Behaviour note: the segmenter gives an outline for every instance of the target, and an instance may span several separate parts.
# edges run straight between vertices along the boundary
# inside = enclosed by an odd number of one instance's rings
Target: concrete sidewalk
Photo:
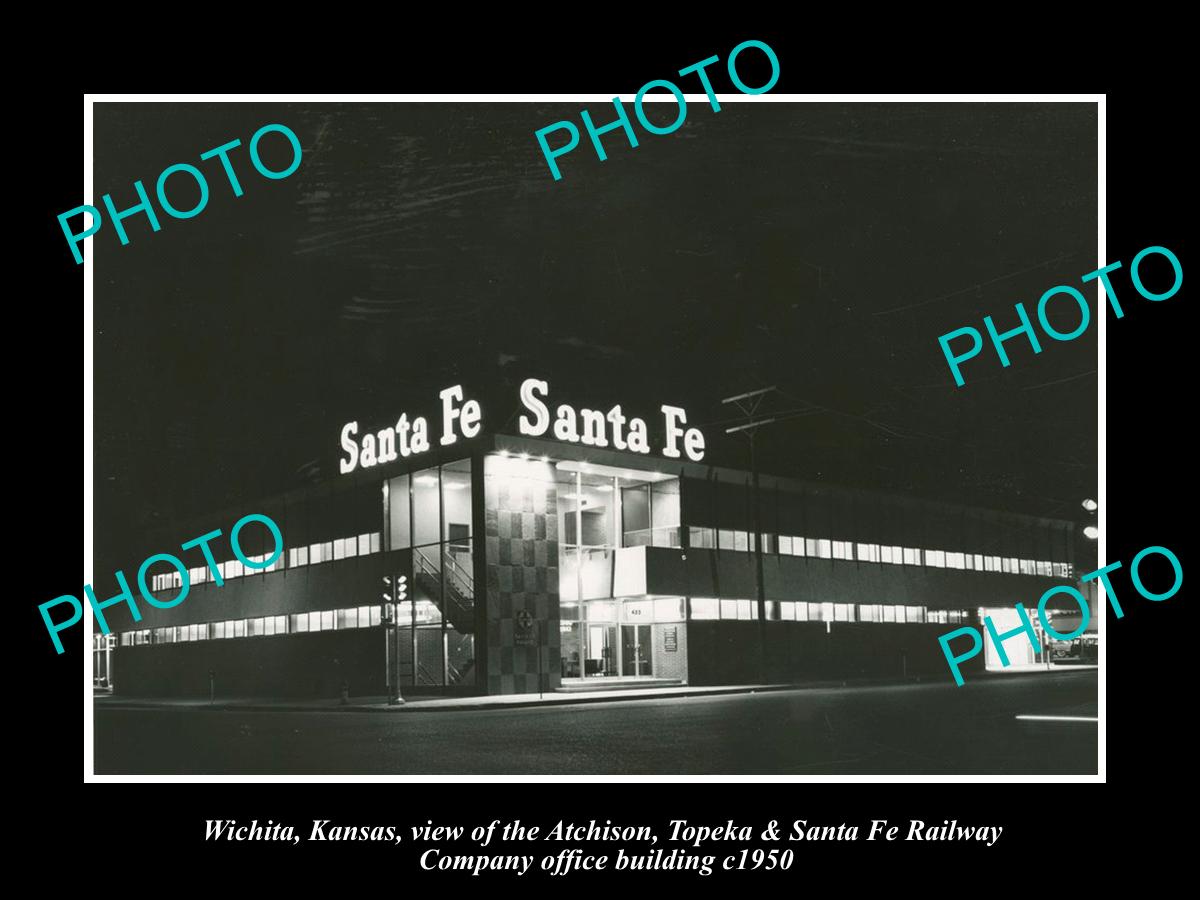
[[[247,711],[378,712],[442,712],[485,709],[502,709],[589,704],[641,699],[678,698],[803,690],[817,690],[915,686],[947,686],[934,680],[839,680],[789,684],[754,684],[707,686],[665,686],[556,693],[450,697],[420,697],[407,699],[403,705],[389,706],[384,696],[352,697],[345,706],[335,699],[283,700],[268,698],[219,698],[212,703],[202,698],[135,698],[115,697],[106,693],[95,693],[94,709],[157,709]],[[1072,669],[1004,674],[1008,678],[1085,674],[1095,669]]]
[[[625,700],[759,692],[795,689],[796,685],[731,685],[727,686],[697,687],[683,686],[579,692],[451,697],[423,697],[409,698],[401,705],[389,705],[384,696],[352,697],[345,706],[335,699],[279,700],[268,698],[218,698],[214,703],[198,698],[125,698],[102,694],[94,694],[95,709],[171,709],[263,711],[430,712],[587,704]]]

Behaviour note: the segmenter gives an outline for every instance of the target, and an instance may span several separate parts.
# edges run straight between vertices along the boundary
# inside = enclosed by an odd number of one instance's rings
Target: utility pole
[[[759,652],[758,657],[759,683],[766,683],[766,623],[765,592],[763,570],[763,544],[760,517],[759,479],[756,455],[756,443],[755,438],[758,428],[776,421],[774,417],[756,419],[755,415],[763,399],[776,390],[773,386],[723,399],[722,404],[734,404],[746,419],[745,423],[725,429],[726,435],[742,431],[749,438],[750,460],[752,480],[752,521],[754,532],[755,573]]]

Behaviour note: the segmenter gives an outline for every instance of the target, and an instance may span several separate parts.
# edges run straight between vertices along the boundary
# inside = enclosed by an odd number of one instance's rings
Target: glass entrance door
[[[616,635],[616,626],[600,625],[590,625],[588,629],[588,651],[585,663],[585,676],[610,676],[617,675],[614,647]]]
[[[622,675],[627,676],[648,676],[652,674],[651,668],[651,625],[622,625]]]

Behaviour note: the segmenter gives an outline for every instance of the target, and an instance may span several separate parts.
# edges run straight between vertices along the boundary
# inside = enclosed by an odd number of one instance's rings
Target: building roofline
[[[653,454],[642,454],[506,434],[495,434],[491,436],[494,448],[512,453],[528,452],[532,456],[547,455],[579,461],[626,468],[643,468],[663,472],[677,472],[681,475],[701,480],[714,480],[724,483],[749,483],[753,474],[747,469],[739,469],[683,459],[669,459]],[[929,498],[923,495],[808,481],[792,477],[759,472],[760,489],[784,489],[814,494],[854,498],[869,498],[911,503],[916,502],[932,508],[954,511],[968,510],[1046,524],[1076,526],[1074,520],[997,509],[989,507]]]

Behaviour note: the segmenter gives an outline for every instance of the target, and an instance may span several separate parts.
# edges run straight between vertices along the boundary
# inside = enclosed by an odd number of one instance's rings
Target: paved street
[[[782,774],[1095,773],[1098,729],[1095,723],[1016,720],[1015,715],[1096,716],[1097,673],[1090,673],[1019,675],[977,679],[960,688],[944,683],[625,701],[565,706],[443,712],[266,712],[195,709],[96,709],[95,756],[97,774]]]

